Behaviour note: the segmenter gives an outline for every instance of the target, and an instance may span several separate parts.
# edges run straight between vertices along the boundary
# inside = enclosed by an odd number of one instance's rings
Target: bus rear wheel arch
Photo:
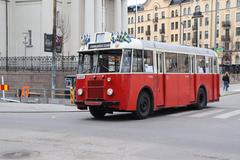
[[[136,111],[133,113],[135,118],[138,119],[144,119],[148,117],[149,115],[153,113],[153,97],[150,90],[146,89],[144,89],[139,93],[137,101]]]
[[[196,103],[194,104],[194,108],[198,109],[202,109],[206,107],[207,105],[207,94],[206,90],[204,86],[201,86],[198,91],[197,96]]]

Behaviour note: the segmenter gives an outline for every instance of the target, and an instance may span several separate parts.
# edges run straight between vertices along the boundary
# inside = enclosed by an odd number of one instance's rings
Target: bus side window
[[[162,62],[163,64],[162,59],[162,53],[159,51],[158,50],[156,55],[157,63],[158,73],[162,73],[163,71]]]
[[[143,59],[142,50],[134,50],[133,53],[133,66],[132,71],[135,72],[143,72]]]
[[[144,51],[144,72],[153,73],[154,69],[153,71],[154,68],[153,67],[153,51],[145,50]]]
[[[217,67],[218,68],[217,62],[217,58],[214,58],[213,67],[214,65],[214,73],[218,73]]]
[[[122,65],[121,72],[130,72],[131,70],[131,60],[132,50],[124,50],[123,53]]]
[[[190,57],[191,61],[191,73],[195,73],[195,56],[191,55]]]
[[[197,73],[206,73],[206,72],[205,57],[203,56],[196,56],[197,62]]]
[[[189,63],[189,59],[188,55],[184,54],[178,54],[178,64],[177,62],[178,66],[178,72],[181,73],[189,73],[190,71]]]
[[[177,73],[177,54],[173,53],[167,53],[165,54],[165,58],[166,72],[169,73]]]

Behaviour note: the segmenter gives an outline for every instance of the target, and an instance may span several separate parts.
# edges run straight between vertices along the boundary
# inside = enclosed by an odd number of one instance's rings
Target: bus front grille
[[[104,93],[104,81],[94,80],[90,81],[88,81],[88,99],[103,99]]]

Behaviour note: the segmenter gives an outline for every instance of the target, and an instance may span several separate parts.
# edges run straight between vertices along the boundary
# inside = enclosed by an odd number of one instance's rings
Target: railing
[[[52,57],[50,56],[40,56],[38,57],[8,57],[8,71],[50,71],[52,66]],[[78,56],[63,56],[59,57],[56,57],[56,70],[59,71],[75,71],[77,70],[78,62]],[[6,57],[0,57],[0,70],[6,70]]]
[[[222,23],[222,27],[226,28],[230,28],[231,26],[231,21],[223,21]]]
[[[230,36],[228,35],[222,35],[221,37],[221,41],[223,41],[226,42],[224,41],[229,42],[230,40]]]

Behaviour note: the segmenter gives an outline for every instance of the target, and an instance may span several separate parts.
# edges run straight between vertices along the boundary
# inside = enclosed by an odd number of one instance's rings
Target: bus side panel
[[[213,97],[212,99],[213,95],[213,88],[212,79],[212,75],[210,74],[197,74],[196,77],[196,95],[197,97],[199,87],[202,85],[205,86],[207,93],[207,97],[208,101],[212,101]]]
[[[178,83],[178,105],[186,105],[190,104],[190,75],[188,74],[179,74],[178,77],[178,79],[176,79],[176,83]]]
[[[164,104],[164,91],[165,93],[164,88],[164,78],[163,74],[159,74],[157,75],[157,79],[156,94],[156,99],[155,97],[156,101],[156,106],[163,106]]]
[[[218,101],[219,100],[220,92],[220,86],[219,81],[220,83],[219,74],[214,74],[213,77],[213,82],[214,80],[213,85],[214,94],[213,99],[214,101]]]
[[[173,107],[178,105],[178,81],[177,83],[178,79],[178,75],[172,74],[165,74],[164,76],[165,90],[164,88],[165,94],[164,92],[165,98],[165,106],[168,107]]]
[[[196,77],[196,75],[194,74],[190,74],[190,93],[189,102],[195,102],[196,98],[196,93],[195,95],[196,92],[195,83],[196,79],[195,81]]]
[[[129,111],[135,111],[136,109],[137,104],[138,96],[140,92],[143,87],[147,86],[152,90],[153,94],[154,98],[155,97],[157,96],[153,93],[156,93],[156,91],[152,89],[155,89],[154,84],[156,81],[156,76],[158,75],[149,74],[151,75],[145,74],[133,74],[135,75],[131,75],[129,91],[130,92],[125,95],[128,95],[129,101],[127,109]]]

